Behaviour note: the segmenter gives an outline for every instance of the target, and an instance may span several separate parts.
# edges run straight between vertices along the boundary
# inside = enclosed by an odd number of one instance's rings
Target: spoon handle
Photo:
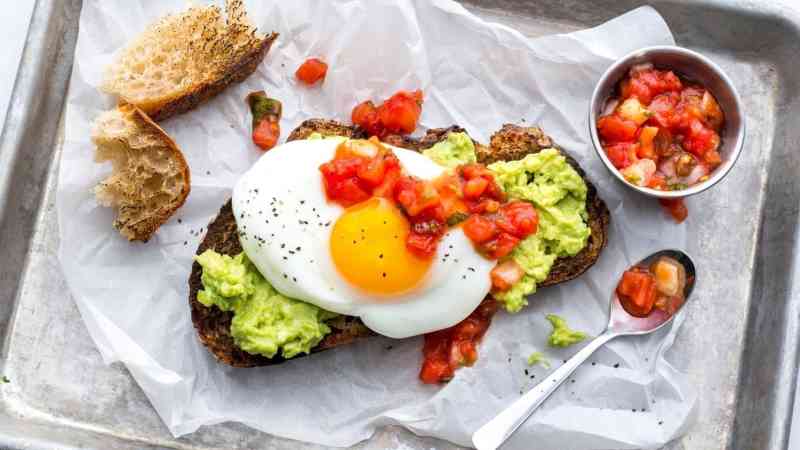
[[[472,441],[478,450],[495,450],[514,433],[517,429],[574,371],[580,365],[594,353],[597,349],[618,335],[607,331],[597,337],[578,352],[549,376],[484,425],[473,434]]]

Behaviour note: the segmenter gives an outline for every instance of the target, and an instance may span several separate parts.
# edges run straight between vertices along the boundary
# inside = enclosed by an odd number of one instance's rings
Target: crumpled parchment
[[[667,221],[654,202],[627,191],[608,174],[592,150],[587,125],[588,102],[595,82],[613,60],[638,47],[675,43],[668,28],[654,9],[643,7],[593,29],[531,39],[506,26],[484,22],[453,1],[358,0],[321,2],[306,0],[249,2],[250,16],[262,32],[279,31],[280,38],[256,73],[200,108],[162,123],[184,152],[192,171],[192,190],[187,202],[148,244],[128,243],[111,227],[113,212],[96,204],[91,189],[111,168],[92,162],[91,123],[100,112],[113,107],[115,100],[98,92],[103,70],[115,53],[156,17],[185,8],[183,0],[84,1],[66,114],[66,132],[57,193],[61,264],[84,321],[106,362],[123,361],[172,433],[178,436],[208,424],[237,421],[275,435],[327,445],[347,446],[369,437],[377,427],[392,424],[468,446],[471,433],[541,379],[547,371],[542,366],[527,367],[526,358],[534,350],[544,351],[555,367],[578,349],[547,349],[545,313],[562,314],[573,327],[597,335],[605,326],[609,294],[622,270],[653,249],[686,245],[684,228]],[[482,143],[506,122],[538,124],[584,166],[613,214],[609,243],[595,267],[576,281],[537,292],[524,312],[514,315],[499,313],[482,344],[476,366],[459,370],[454,380],[442,387],[418,383],[422,338],[395,341],[379,338],[267,368],[235,369],[218,363],[198,341],[190,320],[187,296],[191,259],[208,223],[228,197],[235,181],[261,154],[250,141],[250,115],[243,99],[249,92],[263,89],[284,103],[283,136],[307,117],[348,119],[352,106],[365,99],[383,99],[401,88],[425,90],[421,128],[460,124]],[[693,420],[697,396],[685,377],[663,359],[683,318],[678,316],[673,326],[649,337],[620,339],[603,348],[551,397],[513,437],[508,448],[567,449],[656,448],[684,433]],[[310,88],[298,85],[292,73],[309,56],[319,56],[331,65],[324,84]]]

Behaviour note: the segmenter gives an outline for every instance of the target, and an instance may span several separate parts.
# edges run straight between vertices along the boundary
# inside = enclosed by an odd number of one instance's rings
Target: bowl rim
[[[592,94],[588,110],[588,122],[590,135],[595,152],[600,158],[608,170],[621,182],[628,187],[647,196],[663,199],[674,199],[687,197],[701,193],[720,182],[730,171],[738,160],[743,148],[746,132],[746,125],[740,95],[728,75],[715,63],[700,53],[679,46],[667,45],[659,45],[640,48],[629,53],[618,59],[607,68],[598,80]],[[634,59],[646,59],[654,53],[666,53],[677,54],[684,58],[694,59],[718,76],[732,95],[734,102],[735,109],[738,113],[740,120],[739,128],[735,132],[735,141],[730,154],[723,164],[712,172],[712,176],[707,180],[682,190],[665,191],[644,187],[637,186],[627,181],[608,158],[599,140],[596,124],[599,113],[600,88],[619,67],[632,65]]]

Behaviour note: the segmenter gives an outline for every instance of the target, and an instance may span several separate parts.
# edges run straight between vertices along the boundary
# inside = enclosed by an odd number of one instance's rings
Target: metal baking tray
[[[800,128],[795,124],[800,113],[800,73],[795,69],[800,52],[800,12],[789,2],[744,0],[687,2],[671,0],[651,3],[666,18],[679,44],[700,51],[719,63],[733,79],[744,101],[748,127],[742,159],[723,183],[701,196],[706,208],[691,202],[692,216],[688,223],[689,249],[704,272],[681,332],[668,357],[678,369],[688,372],[700,398],[697,424],[684,439],[667,446],[672,449],[778,450],[787,447],[797,366],[800,311],[797,235],[800,204]],[[240,424],[219,424],[178,439],[172,438],[132,377],[121,364],[104,365],[80,318],[57,263],[58,236],[53,201],[63,134],[62,116],[78,28],[81,0],[38,0],[0,143],[0,356],[0,370],[11,382],[0,386],[0,448],[49,448],[318,449],[322,447],[267,436]],[[532,37],[596,25],[643,3],[636,1],[526,0],[469,0],[465,5],[483,18],[509,25]],[[361,449],[398,448],[456,448],[450,444],[389,427],[378,432],[371,440],[355,447]]]

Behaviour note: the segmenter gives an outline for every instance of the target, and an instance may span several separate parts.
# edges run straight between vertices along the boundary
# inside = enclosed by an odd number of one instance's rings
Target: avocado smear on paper
[[[536,291],[536,286],[547,278],[556,258],[577,255],[586,245],[591,232],[587,224],[586,199],[588,186],[560,151],[554,148],[548,148],[517,161],[500,161],[487,166],[510,199],[524,200],[533,203],[539,216],[538,231],[521,242],[512,252],[510,257],[525,271],[523,278],[506,291],[493,294],[509,312],[517,312],[527,305],[526,297]],[[451,168],[476,161],[475,148],[471,139],[464,133],[450,133],[447,139],[422,152],[438,164]]]
[[[207,307],[215,306],[224,311],[234,311],[230,332],[236,345],[246,352],[271,358],[280,352],[284,358],[291,358],[301,353],[309,353],[331,330],[325,322],[337,315],[310,304],[283,296],[275,290],[242,252],[234,257],[207,250],[194,258],[203,268],[201,279],[204,289],[197,293],[197,300]]]
[[[570,329],[565,320],[561,317],[554,314],[549,314],[545,316],[551,324],[553,328],[548,340],[548,345],[555,347],[566,347],[580,342],[586,339],[587,334],[583,332]]]
[[[541,364],[545,369],[549,369],[551,366],[549,360],[547,360],[545,356],[542,352],[536,351],[529,356],[526,363],[530,366],[537,364]]]

